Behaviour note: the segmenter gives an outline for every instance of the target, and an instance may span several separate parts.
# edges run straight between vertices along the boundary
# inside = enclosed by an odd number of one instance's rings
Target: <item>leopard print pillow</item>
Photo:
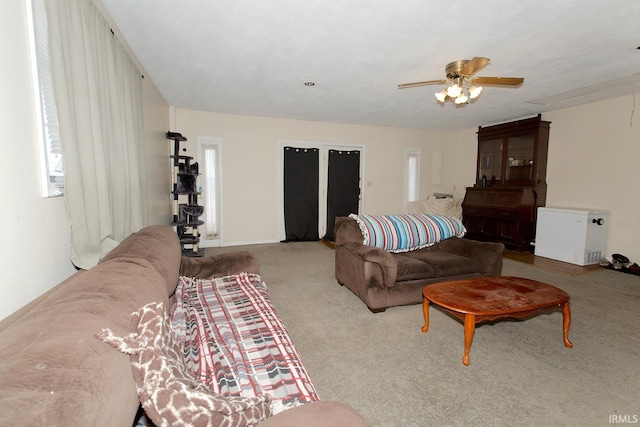
[[[131,333],[124,337],[117,337],[108,329],[103,329],[97,337],[122,352],[130,355],[133,374],[140,400],[149,418],[159,427],[170,426],[174,427],[189,426],[252,426],[271,415],[269,396],[265,395],[249,398],[219,395],[213,392],[194,378],[185,366],[181,345],[170,325],[166,309],[162,303],[152,303],[131,314]]]

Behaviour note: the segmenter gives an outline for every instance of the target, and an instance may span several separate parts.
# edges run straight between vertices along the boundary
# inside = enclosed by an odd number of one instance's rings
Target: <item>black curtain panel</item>
[[[299,241],[319,241],[318,225],[319,175],[319,149],[313,148],[284,147],[284,217],[286,238],[282,242]]]
[[[326,233],[322,240],[334,241],[334,230],[335,218],[338,216],[346,216],[352,213],[358,214],[358,210],[360,193],[360,174],[359,170],[360,160],[360,152],[356,150],[351,151],[333,150],[329,150],[327,194],[327,218]]]

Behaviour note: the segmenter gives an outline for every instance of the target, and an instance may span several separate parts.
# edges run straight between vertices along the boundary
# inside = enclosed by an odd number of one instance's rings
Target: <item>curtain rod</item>
[[[109,28],[110,32],[111,32],[112,36],[116,37],[116,39],[118,38],[113,29],[111,28]],[[141,78],[143,79],[145,78],[144,74],[141,73]]]

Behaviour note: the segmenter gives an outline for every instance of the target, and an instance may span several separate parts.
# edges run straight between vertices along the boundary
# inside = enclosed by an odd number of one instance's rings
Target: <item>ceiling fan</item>
[[[434,84],[443,84],[450,83],[446,89],[436,93],[435,96],[438,102],[443,103],[448,100],[452,100],[456,104],[468,104],[470,100],[477,98],[480,94],[482,90],[482,85],[493,86],[502,86],[515,87],[520,86],[523,82],[525,78],[513,77],[471,77],[475,74],[489,64],[489,58],[479,57],[475,57],[470,60],[459,60],[449,63],[446,67],[446,79],[434,80],[401,84],[398,85],[398,89],[403,89]]]

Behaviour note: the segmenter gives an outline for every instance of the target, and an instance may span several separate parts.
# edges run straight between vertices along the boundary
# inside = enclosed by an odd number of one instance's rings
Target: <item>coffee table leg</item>
[[[475,314],[466,314],[464,322],[464,344],[465,346],[462,361],[465,366],[468,366],[470,362],[469,354],[472,341],[474,335],[475,327]]]
[[[423,298],[423,313],[425,322],[424,325],[421,329],[424,334],[428,331],[429,323],[429,315],[428,311],[430,302],[427,298]]]
[[[568,333],[570,328],[571,320],[571,314],[568,301],[562,304],[563,318],[563,337],[565,346],[569,348],[573,348],[573,344],[569,341],[568,337]]]

